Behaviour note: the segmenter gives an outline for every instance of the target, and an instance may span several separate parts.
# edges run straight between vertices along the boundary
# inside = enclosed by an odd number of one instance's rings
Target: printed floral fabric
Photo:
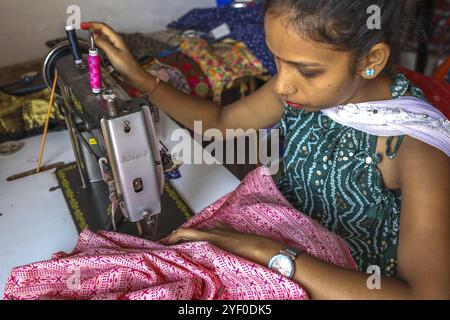
[[[191,39],[186,39],[179,45],[182,52],[190,57],[199,64],[203,72],[207,75],[213,90],[213,101],[220,104],[222,92],[226,89],[231,88],[235,80],[248,76],[257,77],[267,80],[269,79],[263,75],[267,72],[259,61],[247,48],[244,43],[231,40],[224,41],[210,45],[207,41],[201,38],[195,38]]]
[[[159,58],[160,61],[166,64],[176,68],[182,72],[186,79],[191,89],[191,94],[207,99],[212,99],[212,88],[207,76],[203,72],[200,68],[197,63],[187,56],[180,52],[176,52],[168,56]]]
[[[185,93],[189,94],[191,93],[191,89],[188,83],[186,78],[177,68],[164,64],[159,61],[155,59],[155,60],[143,67],[147,70],[146,71],[154,76],[159,77],[159,79],[169,84],[173,87]]]
[[[260,3],[256,5],[238,9],[230,7],[193,9],[176,21],[172,22],[167,27],[180,30],[195,30],[201,32],[207,33],[225,22],[229,26],[231,33],[229,37],[241,42],[245,43],[250,50],[258,59],[268,71],[272,75],[276,73],[276,67],[273,55],[267,48],[265,40],[263,7]]]

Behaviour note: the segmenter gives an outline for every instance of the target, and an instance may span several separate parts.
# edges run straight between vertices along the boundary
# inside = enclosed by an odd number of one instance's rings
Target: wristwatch
[[[273,270],[290,279],[292,278],[295,272],[295,260],[298,255],[303,252],[302,250],[294,247],[287,247],[287,248],[280,250],[280,252],[271,258],[268,264],[268,268]]]

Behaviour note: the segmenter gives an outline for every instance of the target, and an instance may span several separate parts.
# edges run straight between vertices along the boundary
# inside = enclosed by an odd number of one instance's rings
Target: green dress
[[[311,112],[286,106],[282,118],[281,129],[284,140],[283,175],[277,182],[279,189],[298,210],[310,216],[326,228],[342,237],[348,244],[359,270],[366,272],[369,266],[378,266],[384,275],[395,276],[397,265],[397,249],[399,236],[401,203],[401,190],[390,190],[383,187],[382,176],[376,165],[382,160],[382,155],[375,152],[378,137],[340,124],[320,112]],[[413,96],[426,100],[421,90],[415,87],[401,74],[395,74],[392,89],[392,98],[397,98],[410,91]],[[389,152],[394,137],[389,137],[387,143],[387,154],[389,158],[394,158],[403,139],[401,135],[394,147],[393,152]]]

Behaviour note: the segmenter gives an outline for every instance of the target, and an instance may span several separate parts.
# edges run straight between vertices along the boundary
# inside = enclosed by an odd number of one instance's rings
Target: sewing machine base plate
[[[108,192],[106,184],[102,181],[91,183],[87,189],[82,189],[80,176],[79,176],[76,163],[71,163],[57,169],[55,173],[63,193],[74,222],[79,232],[87,228],[93,231],[107,230],[111,231],[113,230],[110,216],[111,206],[108,196]],[[155,235],[144,234],[143,237],[155,241],[165,237],[188,220],[193,214],[187,206],[170,185],[166,183],[164,192],[161,200],[162,212],[158,219],[158,229]],[[117,232],[140,236],[138,232],[137,224],[122,219],[116,222]]]

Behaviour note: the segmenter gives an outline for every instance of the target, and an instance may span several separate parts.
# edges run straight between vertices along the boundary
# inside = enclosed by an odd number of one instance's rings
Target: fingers
[[[118,49],[125,50],[126,48],[125,44],[123,40],[120,35],[116,32],[108,25],[104,23],[100,22],[83,22],[80,27],[84,30],[89,30],[93,31],[96,43],[101,49],[106,50],[110,49],[111,45]]]
[[[215,225],[215,227],[222,230],[231,231],[237,231],[235,230],[230,226],[221,221],[218,221]]]
[[[209,242],[213,240],[215,236],[213,233],[206,231],[184,228],[180,228],[176,230],[170,235],[162,240],[161,241],[170,245],[175,244],[181,241],[207,241]]]
[[[80,24],[80,28],[83,30],[89,30],[90,26],[90,22],[83,22]]]
[[[86,22],[81,24],[81,28],[85,30],[89,29],[99,34],[102,34],[108,37],[113,37],[118,34],[110,27],[110,26],[105,23],[101,22]]]
[[[214,228],[205,230],[201,230],[188,228],[180,228],[172,232],[172,234],[160,240],[160,242],[164,243],[169,245],[177,243],[181,241],[206,241],[214,244],[225,236],[231,236],[234,234],[238,234],[239,232],[233,229],[228,225],[222,222],[217,222]]]
[[[91,22],[84,22],[80,24],[81,29],[86,30],[92,30],[92,31],[97,33],[98,34],[103,34],[109,37],[109,36],[113,36],[117,34],[110,26],[105,23],[101,22],[89,21]]]
[[[95,42],[97,46],[105,52],[109,59],[117,54],[118,50],[109,40],[100,35],[94,35]]]

